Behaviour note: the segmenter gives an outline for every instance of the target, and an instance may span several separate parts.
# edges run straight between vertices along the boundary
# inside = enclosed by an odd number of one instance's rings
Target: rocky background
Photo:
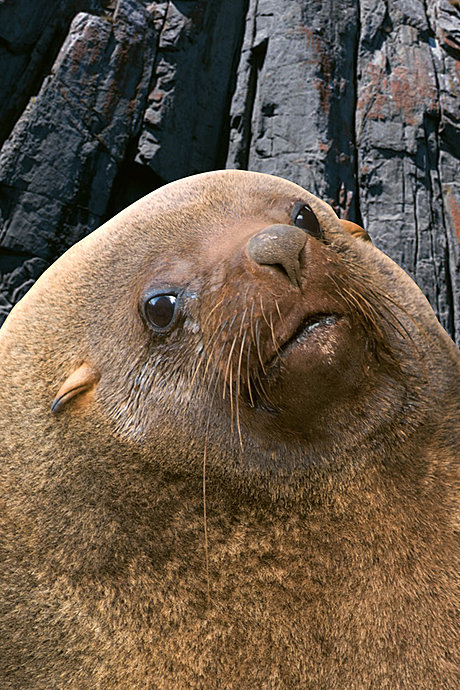
[[[0,320],[47,266],[67,248],[131,202],[164,183],[198,172],[227,166],[284,175],[332,203],[340,215],[364,225],[377,244],[412,275],[427,296],[446,330],[460,341],[459,274],[460,196],[460,0],[173,0],[158,2],[143,0],[0,0]]]

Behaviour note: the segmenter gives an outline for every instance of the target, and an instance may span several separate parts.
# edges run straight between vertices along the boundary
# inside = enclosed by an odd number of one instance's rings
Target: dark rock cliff
[[[339,214],[364,225],[378,245],[410,273],[428,297],[445,329],[460,341],[459,274],[460,198],[460,4],[459,0],[255,0],[167,0],[162,2],[83,0],[0,0],[0,319],[11,308],[44,269],[68,247],[126,205],[160,185],[186,175],[222,167],[246,168],[285,176],[332,203]]]

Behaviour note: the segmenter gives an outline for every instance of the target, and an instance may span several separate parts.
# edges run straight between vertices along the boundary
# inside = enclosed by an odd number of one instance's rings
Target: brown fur
[[[401,270],[372,245],[348,234],[328,206],[290,182],[254,173],[227,171],[197,176],[171,184],[141,200],[67,252],[18,304],[0,332],[2,500],[0,658],[1,688],[200,688],[453,689],[459,685],[458,439],[459,356],[419,289]],[[298,200],[310,204],[323,226],[325,242],[309,237],[301,259],[301,292],[274,269],[249,262],[245,249],[249,237],[273,223],[291,223],[290,210]],[[145,324],[137,304],[147,289],[186,285],[183,319],[169,335],[158,337]],[[304,312],[344,315],[328,337],[319,330],[302,345],[278,354]]]

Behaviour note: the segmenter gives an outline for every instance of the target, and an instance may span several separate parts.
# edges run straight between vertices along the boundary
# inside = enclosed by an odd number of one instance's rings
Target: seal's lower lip
[[[326,330],[336,325],[342,317],[340,314],[328,313],[326,314],[315,314],[308,317],[303,321],[291,336],[278,350],[278,356],[283,356],[291,349],[297,345],[304,343],[314,335],[319,335]]]

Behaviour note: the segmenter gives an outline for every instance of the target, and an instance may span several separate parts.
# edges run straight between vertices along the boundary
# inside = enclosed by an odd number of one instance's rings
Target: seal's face
[[[207,427],[225,427],[225,440],[231,446],[275,446],[277,442],[327,443],[332,427],[349,424],[343,411],[351,405],[357,409],[374,384],[376,374],[372,342],[358,315],[350,285],[345,299],[339,283],[345,271],[341,255],[350,245],[363,244],[363,240],[352,240],[330,208],[297,186],[269,176],[229,172],[207,176],[205,189],[200,178],[191,178],[185,200],[178,201],[165,217],[162,205],[159,224],[154,210],[150,216],[149,250],[131,256],[131,283],[137,295],[137,309],[133,311],[131,327],[144,347],[138,349],[139,358],[133,367],[132,335],[121,338],[117,347],[132,368],[121,381],[102,376],[97,397],[115,423],[117,431],[144,444],[179,415],[187,429],[197,423],[204,434]],[[159,243],[152,247],[152,235]],[[122,361],[114,370],[126,367]]]
[[[379,252],[360,237],[354,238],[328,205],[292,183],[265,175],[232,170],[192,177],[164,187],[138,202],[84,241],[75,252],[82,266],[78,297],[78,320],[87,327],[79,358],[84,364],[67,379],[55,400],[54,411],[75,409],[104,422],[118,439],[149,449],[162,444],[162,457],[167,465],[171,447],[175,466],[201,460],[204,445],[216,448],[215,461],[228,467],[229,459],[237,466],[278,468],[296,456],[302,466],[314,458],[329,459],[358,443],[390,414],[397,413],[400,386],[395,371],[398,350],[390,345],[398,329],[391,322],[389,305],[380,308],[385,268],[379,269]],[[99,285],[97,314],[91,299],[91,286]],[[373,268],[381,271],[377,281],[372,274]],[[176,447],[194,449],[177,454]]]
[[[330,243],[318,219],[309,205],[291,198],[278,216],[273,213],[273,205],[264,215],[252,216],[228,228],[225,242],[209,245],[201,259],[207,263],[203,273],[209,276],[200,297],[204,318],[199,322],[204,344],[203,362],[209,362],[221,383],[217,384],[228,398],[236,424],[245,419],[250,427],[261,424],[265,435],[270,427],[276,428],[276,433],[298,434],[309,439],[317,436],[321,426],[317,418],[326,414],[360,385],[366,353],[360,330],[354,326],[334,284]]]

